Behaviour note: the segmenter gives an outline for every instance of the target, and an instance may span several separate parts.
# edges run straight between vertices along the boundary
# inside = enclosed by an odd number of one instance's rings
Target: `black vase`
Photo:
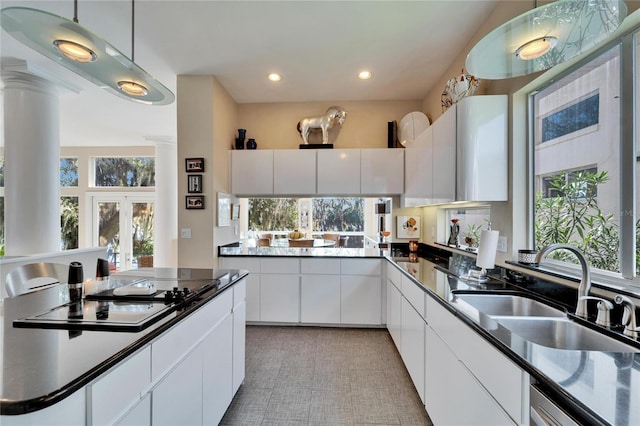
[[[235,149],[238,150],[243,150],[244,148],[244,138],[236,138],[235,141]]]
[[[247,149],[251,149],[252,150],[257,149],[257,144],[255,140],[255,139],[252,138],[248,139],[248,140],[246,145]]]

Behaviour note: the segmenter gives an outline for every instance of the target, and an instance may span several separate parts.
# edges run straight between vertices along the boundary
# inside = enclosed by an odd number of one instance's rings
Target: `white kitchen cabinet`
[[[512,425],[516,424],[502,409],[477,380],[465,367],[447,345],[431,327],[426,326],[426,352],[425,407],[429,416],[435,425],[452,425],[485,426]]]
[[[146,347],[112,369],[93,383],[87,387],[87,403],[91,410],[89,411],[91,423],[95,425],[109,425],[114,423],[132,407],[138,403],[141,397],[147,390],[151,383],[151,371],[149,367],[151,362],[151,347]]]
[[[233,362],[233,389],[232,396],[235,394],[243,382],[245,377],[246,340],[246,283],[246,279],[234,286],[233,322],[233,348],[232,352]]]
[[[316,193],[316,150],[273,150],[274,194],[283,195],[307,195]]]
[[[402,305],[402,296],[399,289],[388,279],[387,282],[387,327],[399,353],[402,349]]]
[[[404,189],[404,175],[402,172],[404,169],[404,149],[362,149],[360,154],[361,156],[361,186],[360,193],[366,195],[387,195],[402,194]]]
[[[295,323],[299,322],[300,279],[298,274],[261,274],[260,281],[261,290],[260,303],[260,320],[266,322],[284,322]]]
[[[432,125],[433,138],[432,157],[432,199],[434,203],[440,203],[454,201],[456,198],[456,164],[456,105],[454,104],[439,118]]]
[[[322,149],[317,151],[317,193],[320,195],[351,195],[360,194],[361,188],[361,154],[361,150],[357,149]]]
[[[152,424],[151,419],[151,394],[146,394],[144,398],[135,406],[129,411],[119,420],[114,424],[117,426],[149,426]]]
[[[260,321],[260,275],[261,266],[260,259],[248,257],[219,257],[220,268],[231,269],[245,270],[249,271],[249,275],[245,278],[246,282],[246,321],[251,322]]]
[[[401,348],[400,353],[411,378],[418,393],[424,404],[425,398],[425,330],[426,324],[421,314],[417,312],[411,304],[403,297],[401,301],[401,331],[402,335],[401,340]]]
[[[82,426],[87,424],[86,388],[82,388],[70,396],[55,404],[40,410],[20,415],[4,415],[0,416],[0,424],[3,426],[31,426],[36,425],[59,426]]]
[[[381,280],[379,276],[358,276],[360,275],[347,276],[343,275],[341,278],[341,320],[342,324],[372,325],[381,325]]]
[[[457,154],[456,201],[506,201],[508,197],[508,189],[507,124],[508,120],[507,111],[507,97],[503,95],[494,95],[490,96],[473,96],[465,98],[457,104]]]
[[[202,347],[198,347],[186,357],[169,373],[163,379],[152,391],[152,424],[160,426],[165,425],[169,426],[180,425],[203,425],[203,364]]]
[[[433,127],[429,126],[426,130],[416,137],[414,141],[405,148],[405,190],[403,200],[403,205],[409,207],[412,205],[421,205],[430,203],[433,196],[433,183],[432,168],[433,146]],[[415,202],[409,201],[410,198],[417,199]]]
[[[340,324],[341,320],[341,284],[340,275],[303,275],[301,279],[301,322],[308,323]]]
[[[233,334],[234,318],[229,314],[221,323],[217,324],[215,328],[204,341],[202,345],[203,350],[202,377],[203,381],[202,396],[204,403],[202,407],[203,424],[218,424],[232,400],[234,394],[233,385],[233,372],[235,365],[232,351],[221,351],[220,348],[228,348],[233,346]]]
[[[236,195],[270,195],[274,194],[274,150],[234,150],[230,152],[231,158],[230,175],[231,173],[231,192]]]
[[[496,406],[501,407],[506,416],[511,418],[517,423],[526,423],[528,412],[527,390],[529,383],[529,376],[521,369],[494,347],[486,341],[467,325],[443,307],[431,297],[427,297],[427,323],[441,338],[455,355],[459,362],[490,395]],[[429,355],[430,342],[427,340],[427,372],[431,361]],[[427,374],[426,381],[427,385],[439,383]],[[426,395],[428,402],[430,396]]]

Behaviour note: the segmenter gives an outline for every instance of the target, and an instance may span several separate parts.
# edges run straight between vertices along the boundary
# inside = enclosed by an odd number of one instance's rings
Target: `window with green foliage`
[[[94,178],[94,184],[98,187],[142,187],[155,186],[155,159],[150,157],[139,157],[135,158],[117,157],[102,157],[94,159],[94,167],[95,171]]]
[[[77,158],[60,158],[60,187],[78,187],[78,162]]]
[[[78,197],[61,197],[60,207],[61,213],[61,249],[64,250],[74,249],[79,247],[78,235],[79,215],[79,208]]]
[[[298,200],[289,198],[253,198],[248,200],[248,219],[249,229],[253,230],[270,231],[282,231],[291,230],[298,227]]]
[[[341,232],[364,232],[364,198],[313,198],[312,203],[313,231],[324,232],[336,231]]]
[[[539,88],[532,94],[533,106],[531,125],[533,132],[533,181],[535,192],[533,199],[533,232],[536,250],[553,243],[570,244],[582,250],[593,270],[631,279],[640,271],[640,259],[638,248],[640,233],[635,219],[640,212],[635,193],[640,186],[640,178],[633,179],[632,174],[635,169],[640,138],[634,131],[640,116],[631,97],[640,98],[633,88],[638,86],[638,74],[635,69],[634,56],[639,53],[637,33],[621,37],[628,41],[632,38],[634,49],[622,49],[620,44],[613,44],[594,54],[590,60]],[[554,251],[551,257],[560,262],[577,263],[577,259],[567,251]],[[634,120],[621,120],[622,115]],[[554,144],[544,142],[555,138]]]

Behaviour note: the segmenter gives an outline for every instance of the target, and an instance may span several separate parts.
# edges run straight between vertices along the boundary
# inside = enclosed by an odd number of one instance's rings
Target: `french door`
[[[120,270],[134,269],[138,267],[138,261],[142,256],[153,256],[154,228],[154,194],[145,195],[137,194],[133,195],[119,194],[93,194],[92,199],[92,242],[94,246],[107,247],[107,256],[112,268]]]

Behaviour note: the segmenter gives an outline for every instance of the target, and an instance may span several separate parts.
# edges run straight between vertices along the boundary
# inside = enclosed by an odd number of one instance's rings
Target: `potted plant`
[[[479,243],[480,232],[481,226],[479,225],[469,224],[466,231],[464,240],[467,246],[475,248],[478,247]]]

